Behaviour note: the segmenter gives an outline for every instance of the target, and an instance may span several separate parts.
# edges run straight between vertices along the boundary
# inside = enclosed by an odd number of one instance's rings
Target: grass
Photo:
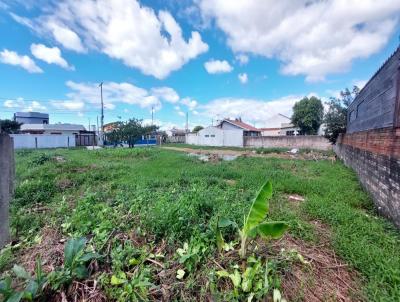
[[[130,271],[127,262],[139,259],[145,250],[149,253],[162,243],[166,244],[165,265],[172,268],[183,264],[188,275],[184,287],[203,295],[206,287],[197,280],[199,275],[208,276],[210,268],[205,265],[215,252],[214,229],[218,217],[228,217],[240,226],[254,196],[261,184],[268,178],[273,182],[274,194],[271,204],[271,220],[286,220],[290,225],[290,235],[309,242],[318,242],[319,238],[311,220],[319,220],[328,226],[332,235],[332,244],[337,254],[359,273],[363,283],[363,290],[369,301],[400,301],[400,236],[390,223],[376,215],[370,198],[361,188],[354,173],[339,162],[322,161],[301,161],[272,158],[239,158],[231,162],[204,163],[183,153],[153,148],[136,149],[72,150],[18,151],[16,155],[17,187],[11,209],[11,222],[14,239],[21,243],[11,254],[10,248],[0,253],[0,272],[7,273],[13,263],[19,263],[19,255],[28,247],[34,245],[43,227],[55,228],[66,237],[90,236],[97,251],[111,242],[110,249],[111,273],[103,274],[99,279],[105,292],[111,300],[125,294],[122,289],[109,286],[110,275]],[[146,238],[142,249],[121,243],[116,235]],[[185,241],[195,251],[182,262],[177,259],[175,252]],[[155,277],[150,267],[146,264],[135,278],[152,281]],[[287,201],[286,194],[298,194],[305,197],[305,201],[295,208]],[[56,161],[56,155],[66,160]],[[233,236],[228,232],[227,237]]]

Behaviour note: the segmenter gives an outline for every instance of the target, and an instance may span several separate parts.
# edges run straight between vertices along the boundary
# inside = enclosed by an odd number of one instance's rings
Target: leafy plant
[[[264,221],[269,210],[269,200],[272,195],[272,185],[270,181],[267,181],[262,187],[253,201],[248,214],[245,216],[243,228],[239,232],[241,244],[239,254],[243,259],[246,255],[247,239],[253,239],[258,235],[265,239],[273,238],[274,239],[280,238],[289,226],[286,222],[278,221]],[[217,245],[220,251],[224,243],[220,229],[232,225],[238,227],[235,223],[225,218],[218,221],[218,227],[216,237]]]
[[[247,265],[242,271],[240,266],[236,264],[231,267],[233,271],[223,270],[216,271],[217,278],[229,278],[233,286],[233,295],[235,299],[239,298],[242,300],[252,301],[252,299],[261,300],[273,289],[280,285],[276,277],[276,269],[273,262],[264,262],[259,258],[251,257],[247,258]]]
[[[119,272],[112,275],[110,281],[108,282],[112,285],[112,289],[109,293],[111,297],[118,301],[145,301],[148,294],[148,289],[153,285],[150,281],[150,270],[146,267],[141,266],[132,273]],[[108,283],[104,282],[103,279],[103,283]]]
[[[3,294],[4,301],[11,302],[17,302],[23,299],[30,301],[32,301],[40,295],[45,286],[47,279],[46,275],[43,273],[41,259],[37,257],[35,265],[35,275],[31,276],[23,267],[15,264],[12,270],[18,279],[22,279],[25,284],[25,288],[21,291],[13,289],[12,286],[12,280],[10,276],[5,277],[3,280],[0,280],[0,294]]]
[[[254,238],[258,235],[265,239],[273,238],[276,239],[281,237],[284,233],[288,227],[287,222],[273,221],[263,222],[269,210],[269,200],[272,196],[272,185],[270,181],[267,181],[261,188],[253,202],[247,217],[245,217],[243,229],[239,231],[241,241],[240,256],[244,259],[246,252],[246,245],[248,238]]]
[[[62,285],[70,282],[74,279],[84,279],[88,277],[89,273],[86,265],[90,260],[99,258],[101,256],[94,252],[86,252],[85,249],[87,241],[86,238],[75,238],[68,240],[65,246],[64,251],[64,264],[63,268],[54,271],[49,274],[49,280],[52,285],[52,289],[58,289]]]

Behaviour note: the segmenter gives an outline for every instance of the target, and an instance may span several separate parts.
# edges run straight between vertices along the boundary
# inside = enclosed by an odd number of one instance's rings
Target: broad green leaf
[[[111,284],[114,285],[119,285],[123,284],[127,281],[126,278],[120,278],[114,275],[112,275],[111,280]]]
[[[86,262],[93,259],[97,259],[101,257],[98,253],[92,252],[91,253],[87,253],[83,255],[83,256],[79,258],[80,261],[85,262]]]
[[[223,217],[219,219],[218,223],[218,227],[220,228],[224,228],[230,226],[237,226],[236,223],[226,218]]]
[[[221,278],[222,277],[229,277],[229,273],[225,270],[219,270],[221,271],[217,271],[216,274],[217,276]]]
[[[256,228],[259,235],[264,238],[271,238],[276,239],[281,237],[288,228],[288,227],[287,223],[283,222],[266,222],[261,224]]]
[[[221,252],[223,250],[225,242],[224,241],[221,231],[218,228],[216,231],[216,240],[218,251]]]
[[[83,238],[75,238],[68,240],[65,246],[64,253],[64,265],[67,267],[71,267],[77,254],[83,250],[85,246],[87,241],[86,238],[82,237]]]
[[[180,280],[183,279],[184,275],[185,275],[185,271],[181,269],[178,269],[177,271],[176,278]]]
[[[11,277],[8,276],[1,280],[0,281],[0,293],[5,294],[10,290],[12,281]]]
[[[7,302],[17,302],[21,301],[22,298],[24,294],[24,292],[17,292],[13,294],[7,299]]]
[[[79,279],[83,279],[87,278],[89,274],[87,268],[86,269],[85,265],[80,265],[76,267],[73,272],[76,276]]]
[[[267,181],[261,188],[253,202],[247,217],[245,220],[244,231],[246,234],[264,220],[267,213],[269,209],[269,199],[272,195],[272,185],[270,181]]]
[[[241,276],[238,270],[236,269],[233,274],[230,274],[229,277],[232,281],[233,284],[235,288],[238,288],[240,286],[241,280]]]
[[[31,280],[27,285],[25,289],[26,294],[30,294],[30,300],[32,300],[36,295],[38,291],[38,287],[39,287],[37,282],[33,280]],[[25,297],[26,299],[26,296]]]
[[[26,280],[31,279],[31,275],[21,266],[17,265],[14,265],[12,269],[15,274],[18,278],[24,279]]]

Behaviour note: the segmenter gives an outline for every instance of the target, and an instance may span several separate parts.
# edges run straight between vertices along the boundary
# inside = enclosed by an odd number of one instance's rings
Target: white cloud
[[[19,66],[31,73],[41,73],[44,71],[40,68],[36,64],[29,56],[25,55],[20,55],[14,51],[9,51],[11,50],[4,49],[4,50],[0,52],[0,62],[11,65],[18,66]]]
[[[33,111],[46,110],[47,108],[39,102],[37,101],[25,101],[23,98],[19,98],[15,100],[8,100],[4,101],[3,106],[6,108],[14,109],[24,111]]]
[[[183,116],[187,115],[182,111],[178,111],[178,115]]]
[[[240,73],[239,75],[238,73],[238,77],[239,81],[243,84],[246,84],[248,81],[248,77],[247,73]]]
[[[138,1],[112,0],[83,0],[79,1],[65,0],[57,4],[53,9],[31,21],[19,16],[13,16],[16,21],[32,28],[42,36],[50,34],[55,40],[66,48],[81,52],[91,49],[102,52],[112,58],[120,60],[127,66],[137,68],[147,75],[151,75],[159,79],[167,77],[171,72],[179,69],[190,60],[207,51],[209,46],[203,42],[199,32],[193,31],[187,41],[183,36],[182,29],[169,12],[165,11],[156,12],[151,8],[141,5]]]
[[[204,66],[208,73],[212,74],[221,73],[225,73],[230,72],[234,69],[233,68],[226,60],[208,60],[204,65]]]
[[[298,101],[304,96],[287,96],[282,98],[268,101],[256,99],[236,98],[224,98],[216,99],[204,105],[198,107],[202,109],[202,116],[211,117],[215,119],[232,118],[241,117],[245,122],[262,127],[268,124],[269,119],[275,116],[279,113],[290,117],[292,114],[292,110],[294,103]]]
[[[51,102],[52,106],[58,109],[62,109],[69,110],[73,111],[80,110],[84,109],[85,105],[85,104],[83,101],[79,100],[72,100],[68,101],[53,101]]]
[[[70,66],[65,59],[61,56],[61,52],[59,48],[57,47],[46,47],[45,45],[41,44],[31,44],[31,47],[30,47],[32,55],[38,59],[42,60],[49,64],[55,64],[61,66],[61,67],[66,69],[73,70],[73,66]]]
[[[272,58],[278,58],[282,63],[282,73],[289,75],[305,75],[307,81],[314,81],[323,80],[327,74],[344,72],[350,69],[352,60],[359,58],[365,58],[377,52],[385,45],[398,24],[400,12],[400,1],[396,0],[381,1],[369,0],[362,1],[352,0],[347,1],[339,0],[316,1],[304,0],[298,1],[284,0],[280,1],[266,0],[241,0],[228,2],[223,0],[201,0],[199,5],[204,15],[215,19],[216,25],[227,34],[227,42],[234,52],[240,53],[245,52]]]
[[[188,97],[186,97],[181,100],[181,104],[182,104],[188,107],[189,110],[192,111],[198,106],[198,102],[195,100]]]
[[[361,89],[365,86],[368,81],[369,80],[354,80],[353,83],[353,85],[357,86],[360,90]],[[349,88],[350,89],[353,87]]]
[[[124,82],[119,83],[115,82],[103,82],[103,98],[105,110],[106,109],[112,110],[116,108],[116,104],[125,104],[137,106],[148,109],[153,107],[155,111],[160,110],[162,106],[162,101],[168,102],[170,103],[177,98],[179,99],[178,94],[171,87],[162,87],[152,88],[148,90],[134,85],[130,83]],[[65,82],[70,91],[66,94],[66,98],[62,100],[53,100],[51,103],[54,108],[75,111],[90,108],[100,109],[101,104],[100,95],[100,88],[98,83],[91,83],[69,81]],[[189,106],[193,106],[193,101],[197,105],[196,101],[193,100],[186,105]],[[185,100],[182,104],[186,104]]]
[[[169,87],[157,87],[151,89],[153,95],[154,95],[160,98],[161,99],[171,103],[177,103],[179,100],[179,96],[177,92],[173,89]]]
[[[249,61],[249,57],[247,55],[243,54],[239,54],[235,56],[236,60],[239,61],[240,65],[246,65]]]

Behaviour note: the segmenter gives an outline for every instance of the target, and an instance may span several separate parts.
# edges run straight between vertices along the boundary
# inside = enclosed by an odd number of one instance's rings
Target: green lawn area
[[[273,289],[279,289],[285,298],[285,292],[281,285],[292,266],[299,265],[294,258],[273,249],[277,242],[272,240],[265,243],[266,253],[252,245],[246,261],[236,259],[237,237],[234,227],[223,228],[228,252],[217,252],[215,227],[219,218],[229,218],[240,227],[255,195],[262,184],[268,179],[273,183],[273,192],[268,219],[286,221],[290,227],[287,236],[316,247],[321,246],[321,239],[315,225],[316,220],[327,228],[331,248],[358,276],[361,292],[359,299],[371,301],[400,301],[400,235],[391,224],[376,214],[370,197],[362,190],[354,173],[339,162],[240,157],[233,161],[203,162],[184,153],[154,148],[137,149],[107,149],[99,150],[66,149],[34,151],[24,150],[16,152],[17,187],[11,209],[11,220],[14,243],[0,253],[0,273],[14,277],[10,270],[14,264],[25,265],[26,254],[45,243],[49,228],[62,239],[87,237],[86,254],[93,251],[99,254],[92,261],[76,260],[79,265],[88,266],[86,277],[63,269],[49,276],[43,295],[53,297],[59,292],[80,284],[91,284],[97,279],[97,287],[108,300],[129,301],[158,300],[162,298],[173,301],[203,301],[210,297],[221,300],[243,301],[253,294],[253,301],[272,297]],[[230,272],[237,271],[252,282],[248,290],[243,286],[237,289],[229,279],[220,276],[222,267]],[[305,197],[305,201],[295,205],[286,198],[290,193]],[[62,267],[62,263],[51,263],[55,259],[42,256],[44,267]],[[297,301],[308,301],[307,297],[299,297]],[[303,253],[303,259],[312,261]],[[79,284],[72,281],[81,279]]]

